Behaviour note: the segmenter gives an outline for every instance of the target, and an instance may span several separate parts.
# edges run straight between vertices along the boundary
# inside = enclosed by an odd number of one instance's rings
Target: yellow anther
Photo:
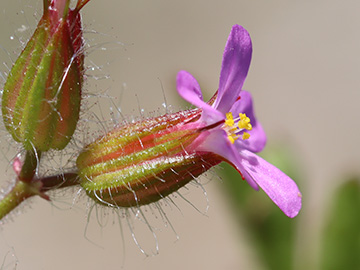
[[[232,136],[229,135],[228,138],[231,143],[234,144],[235,140]]]
[[[241,120],[246,122],[250,122],[250,120],[246,115],[245,113],[239,113],[239,116]]]
[[[238,127],[241,129],[244,129],[247,125],[247,124],[240,120],[238,123]]]
[[[227,119],[226,118],[225,123],[228,127],[232,127],[234,124],[234,120],[232,119]]]
[[[239,137],[237,134],[242,130],[244,129],[248,130],[252,130],[252,126],[250,122],[250,118],[245,115],[247,114],[243,113],[240,113],[238,118],[234,119],[232,113],[230,112],[226,113],[225,126],[224,126],[226,133],[227,131],[229,141],[233,144]],[[246,132],[243,132],[242,137],[243,140],[246,140],[250,138],[250,134]]]
[[[226,125],[230,127],[232,127],[234,124],[233,116],[231,112],[227,112],[229,113],[226,113],[226,117],[225,124]]]
[[[244,132],[242,138],[244,140],[246,140],[250,138],[250,134],[246,132]]]
[[[228,135],[228,138],[232,144],[240,137],[238,136],[234,133],[230,133],[232,134]]]
[[[245,116],[247,115],[245,114],[240,113],[239,115],[240,119],[238,123],[239,128],[241,129],[252,130],[252,124],[251,126],[249,117]]]

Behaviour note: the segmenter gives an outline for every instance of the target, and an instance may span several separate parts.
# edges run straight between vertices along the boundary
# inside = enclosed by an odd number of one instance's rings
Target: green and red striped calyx
[[[201,131],[197,129],[188,129],[186,124],[199,118],[201,110],[196,109],[162,116],[124,125],[115,129],[87,146],[77,159],[77,166],[79,171],[80,183],[88,195],[98,203],[114,207],[129,207],[150,204],[174,192],[213,166],[222,161],[215,155],[210,153],[187,152],[186,148],[199,136]]]
[[[22,143],[25,149],[36,149],[40,151],[46,151],[50,149],[62,149],[69,143],[75,130],[79,117],[84,71],[84,60],[83,43],[81,19],[79,11],[89,0],[79,0],[74,10],[69,8],[70,0],[44,0],[44,13],[33,35],[11,69],[3,90],[2,103],[3,120],[7,129],[15,140]]]

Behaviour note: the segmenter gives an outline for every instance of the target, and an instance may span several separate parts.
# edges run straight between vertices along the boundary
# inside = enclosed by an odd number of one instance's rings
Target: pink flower
[[[295,217],[301,208],[301,195],[295,183],[282,172],[253,153],[263,150],[266,140],[265,132],[255,118],[250,93],[241,90],[248,71],[251,58],[251,41],[247,31],[240,26],[234,25],[225,48],[218,92],[208,103],[204,103],[198,82],[188,73],[182,70],[177,77],[177,87],[180,95],[198,108],[120,125],[84,148],[77,160],[77,166],[79,170],[80,185],[85,189],[86,193],[98,203],[112,207],[128,207],[146,205],[157,201],[176,191],[192,180],[220,162],[225,161],[233,165],[255,190],[260,186],[288,217]]]
[[[287,216],[295,217],[301,209],[301,194],[295,182],[277,168],[253,153],[263,150],[266,142],[266,136],[262,127],[256,120],[253,110],[251,94],[241,89],[243,85],[249,69],[252,51],[251,39],[247,31],[239,25],[234,25],[229,36],[224,52],[218,92],[209,103],[204,102],[199,85],[193,76],[185,71],[179,71],[177,78],[177,86],[178,92],[185,100],[203,110],[201,116],[197,121],[188,124],[193,128],[202,129],[201,134],[185,149],[190,152],[196,152],[213,153],[236,168],[245,180],[257,191],[260,187]]]

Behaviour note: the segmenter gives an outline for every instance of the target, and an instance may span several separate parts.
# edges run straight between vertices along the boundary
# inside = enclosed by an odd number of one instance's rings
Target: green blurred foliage
[[[250,187],[245,181],[242,181],[240,176],[237,171],[227,164],[223,164],[225,169],[222,173],[224,179],[223,184],[225,195],[228,199],[239,225],[246,230],[252,241],[259,257],[263,262],[265,269],[288,270],[292,268],[295,244],[296,219],[290,219],[270,200],[264,192],[257,192]],[[296,169],[294,157],[288,150],[280,145],[273,145],[262,153],[262,157],[279,168],[296,181],[299,178]]]
[[[331,202],[325,226],[322,237],[323,237],[321,244],[321,269],[325,270],[352,269],[360,269],[360,177],[353,177],[340,186],[335,192],[334,196],[331,198]]]

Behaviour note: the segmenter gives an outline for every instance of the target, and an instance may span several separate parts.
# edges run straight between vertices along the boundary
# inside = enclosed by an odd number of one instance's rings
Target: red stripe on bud
[[[87,146],[77,159],[77,166],[79,170],[80,183],[90,197],[102,204],[117,207],[129,207],[152,203],[174,192],[213,166],[221,162],[218,156],[211,153],[187,152],[186,148],[200,135],[201,129],[192,127],[185,124],[197,120],[202,110],[196,109],[162,116],[121,126]]]
[[[63,149],[69,142],[75,130],[79,116],[84,67],[83,41],[82,36],[81,20],[78,7],[73,10],[69,9],[69,0],[44,0],[44,13],[33,35],[12,68],[5,84],[2,99],[2,107],[3,119],[6,127],[16,141],[21,142],[28,151],[34,147],[42,152],[51,149]],[[79,1],[81,6],[87,2]]]

